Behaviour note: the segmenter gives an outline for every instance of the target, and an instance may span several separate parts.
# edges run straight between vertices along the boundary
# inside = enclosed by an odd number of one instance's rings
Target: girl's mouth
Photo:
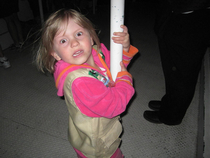
[[[73,57],[76,57],[83,53],[83,51],[81,50],[78,51],[73,54]]]

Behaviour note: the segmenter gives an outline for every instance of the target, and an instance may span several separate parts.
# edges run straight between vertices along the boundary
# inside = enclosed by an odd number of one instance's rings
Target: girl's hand
[[[125,66],[121,60],[120,64],[121,68],[121,71],[127,71],[126,67]]]
[[[124,51],[128,52],[130,47],[130,41],[129,37],[128,28],[124,25],[119,26],[123,29],[123,32],[115,32],[113,33],[114,37],[113,35],[112,39],[114,42],[115,43],[122,44],[123,48]]]

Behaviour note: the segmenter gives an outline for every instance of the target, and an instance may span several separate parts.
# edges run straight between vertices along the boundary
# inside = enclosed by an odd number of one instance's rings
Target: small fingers
[[[123,32],[114,32],[113,34],[114,36],[112,38],[113,42],[118,44],[122,44],[123,46],[123,48],[126,52],[128,48],[129,50],[130,42],[128,31],[128,28],[124,25],[119,26],[123,29]]]
[[[119,37],[125,37],[127,34],[128,33],[122,32],[114,32],[113,35]]]
[[[124,33],[128,33],[128,28],[124,25],[119,26],[122,28]]]
[[[118,36],[126,36],[128,33],[128,29],[125,25],[121,25],[120,27],[124,30],[121,32],[114,32],[113,35]]]
[[[126,40],[125,39],[124,37],[112,37],[112,39],[115,43],[124,44],[122,43]]]
[[[127,70],[123,62],[121,60],[120,64],[121,68],[121,71],[127,71]]]

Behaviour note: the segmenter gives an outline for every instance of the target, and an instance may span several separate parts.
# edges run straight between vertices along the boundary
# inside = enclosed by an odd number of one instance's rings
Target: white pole
[[[112,76],[114,82],[116,80],[117,72],[121,71],[120,63],[122,60],[122,56],[123,48],[121,44],[115,44],[111,38],[112,37],[114,32],[121,32],[123,31],[121,27],[119,26],[124,24],[124,6],[125,0],[111,0],[111,17],[110,21],[111,25],[110,32],[110,59],[111,57],[110,65],[110,69]]]

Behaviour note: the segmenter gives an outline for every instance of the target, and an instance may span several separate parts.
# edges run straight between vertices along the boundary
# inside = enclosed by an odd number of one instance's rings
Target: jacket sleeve
[[[131,60],[135,55],[137,52],[138,54],[138,49],[135,47],[131,45],[130,44],[129,52],[127,52],[123,51],[123,62],[126,67],[128,66]]]
[[[100,81],[96,79],[87,77],[81,77],[74,80],[72,84],[72,92],[74,100],[76,104],[82,113],[90,117],[101,117],[112,118],[124,112],[128,103],[132,97],[134,93],[134,88],[127,81],[129,77],[126,75],[122,75],[114,87],[107,87]]]

